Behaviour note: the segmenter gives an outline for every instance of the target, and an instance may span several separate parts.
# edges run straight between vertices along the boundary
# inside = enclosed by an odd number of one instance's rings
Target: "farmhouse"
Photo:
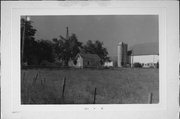
[[[89,67],[99,67],[101,64],[101,60],[99,56],[95,54],[85,53],[78,53],[76,57],[75,56],[74,67],[80,68]]]

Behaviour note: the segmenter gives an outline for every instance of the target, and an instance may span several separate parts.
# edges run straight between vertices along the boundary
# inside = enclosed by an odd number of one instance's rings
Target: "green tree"
[[[21,59],[22,63],[25,62],[29,63],[27,64],[32,64],[36,62],[36,60],[35,60],[37,56],[35,54],[37,50],[37,42],[35,41],[35,37],[34,37],[36,32],[36,28],[35,30],[32,25],[32,21],[27,21],[26,19],[22,18],[21,19]]]
[[[22,63],[25,62],[27,62],[28,65],[40,65],[40,63],[44,60],[48,61],[49,62],[53,62],[54,60],[53,49],[53,45],[51,41],[45,40],[35,40],[35,34],[37,30],[33,28],[32,23],[32,21],[28,21],[23,18],[21,20],[21,51],[24,51],[22,52],[21,53]]]
[[[101,42],[97,40],[94,42],[90,40],[89,39],[85,45],[84,44],[84,49],[86,53],[97,54],[101,59],[101,61],[102,65],[106,60],[109,60],[109,58],[108,55],[107,57],[108,53],[107,49],[103,46],[103,42]]]
[[[53,40],[54,44],[54,47],[55,53],[59,60],[65,61],[64,62],[64,63],[67,67],[68,65],[69,60],[74,60],[75,56],[79,53],[81,48],[82,48],[82,43],[78,41],[78,39],[76,35],[74,34],[73,34],[69,37],[65,38],[62,36],[61,35],[59,39],[54,38]]]
[[[39,64],[44,60],[50,62],[54,62],[54,58],[53,47],[53,43],[51,41],[47,40],[40,40],[38,41],[37,42],[37,49],[36,56],[37,54],[38,64]]]

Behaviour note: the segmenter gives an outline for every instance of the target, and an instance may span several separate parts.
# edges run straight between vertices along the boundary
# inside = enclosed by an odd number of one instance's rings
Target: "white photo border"
[[[2,116],[14,118],[15,117],[20,117],[24,119],[28,118],[39,117],[44,119],[49,117],[50,118],[54,117],[61,118],[66,118],[68,119],[77,117],[80,118],[84,118],[88,115],[90,115],[86,118],[102,118],[106,119],[110,118],[116,118],[123,117],[123,119],[127,119],[131,118],[136,119],[142,118],[153,119],[168,119],[174,115],[169,113],[173,111],[167,111],[170,109],[177,109],[178,101],[175,94],[178,94],[178,72],[179,67],[178,60],[179,53],[178,28],[178,14],[176,10],[178,9],[178,2],[120,2],[116,1],[112,2],[69,2],[54,2],[42,1],[40,2],[2,2],[2,63],[2,112]],[[77,104],[69,105],[21,105],[20,92],[20,76],[21,72],[20,63],[20,20],[21,16],[31,16],[50,15],[158,15],[159,17],[159,78],[159,104],[114,104],[76,105]],[[175,114],[175,111],[172,112]]]

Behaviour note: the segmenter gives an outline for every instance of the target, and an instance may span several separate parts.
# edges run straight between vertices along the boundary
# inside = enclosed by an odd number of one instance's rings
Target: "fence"
[[[38,81],[40,85],[37,85],[43,88],[44,89],[48,88],[47,87],[48,82],[46,81],[49,80],[44,77],[43,78],[39,78],[40,76],[40,72],[39,72],[35,74],[33,80],[32,78],[32,83],[30,85],[26,85],[25,78],[26,80],[26,74],[24,71],[22,79],[22,83],[26,88],[26,99],[25,104],[38,104],[38,102],[36,102],[36,98],[35,100],[31,93],[32,89],[33,87],[34,89],[34,86],[38,84]],[[63,79],[61,81],[60,87],[60,91],[59,91],[61,95],[58,102],[60,104],[64,104],[68,103],[66,101],[66,95],[67,77],[63,77]],[[101,91],[100,89],[99,91],[97,87],[94,87],[94,90],[92,87],[93,93],[91,97],[92,102],[88,103],[91,104],[96,104],[98,103],[98,99],[97,95],[101,93]],[[148,102],[148,104],[152,104],[153,102],[153,94],[152,92],[148,94],[147,104]],[[127,90],[123,90],[125,91],[121,90],[123,91],[120,91],[120,93],[124,92],[123,93],[127,94],[128,93]],[[123,102],[121,101],[118,103],[120,104]],[[129,80],[128,83],[130,83]],[[96,91],[98,90],[98,92]]]

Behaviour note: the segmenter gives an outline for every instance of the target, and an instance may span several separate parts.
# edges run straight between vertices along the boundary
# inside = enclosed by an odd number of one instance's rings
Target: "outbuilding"
[[[100,57],[96,54],[84,53],[78,53],[75,58],[74,65],[74,67],[78,68],[91,67],[99,67],[101,65],[101,61]]]
[[[157,66],[159,62],[159,56],[158,43],[145,43],[147,44],[143,44],[135,45],[137,46],[132,49],[132,55],[131,53],[130,58],[131,66],[133,66],[133,64],[137,63],[141,64],[142,67],[147,67],[145,68],[152,67],[157,67]]]

